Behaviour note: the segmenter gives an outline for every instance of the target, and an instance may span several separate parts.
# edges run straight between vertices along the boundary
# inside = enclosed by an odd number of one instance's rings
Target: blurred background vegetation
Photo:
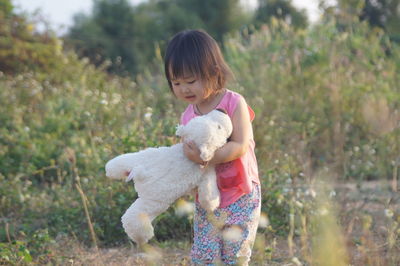
[[[0,263],[58,262],[63,260],[54,256],[51,246],[70,238],[90,246],[94,244],[104,247],[125,245],[129,242],[120,225],[120,216],[135,199],[133,185],[107,180],[104,174],[104,162],[119,154],[154,146],[171,145],[178,141],[173,134],[184,106],[171,95],[163,74],[162,57],[166,42],[176,32],[189,28],[203,28],[215,37],[235,75],[229,87],[243,94],[256,113],[254,128],[263,194],[263,211],[268,217],[269,225],[260,233],[286,236],[294,235],[292,219],[296,212],[295,203],[307,200],[293,192],[293,186],[299,184],[314,185],[322,174],[338,181],[390,180],[395,183],[399,177],[400,153],[400,77],[399,73],[400,59],[400,1],[340,0],[333,4],[319,1],[323,15],[317,23],[309,24],[304,10],[295,9],[290,0],[260,0],[256,10],[245,9],[238,0],[151,0],[132,7],[127,0],[96,0],[92,11],[89,15],[78,14],[67,34],[59,38],[51,29],[37,31],[35,19],[28,14],[16,13],[11,0],[0,0],[0,251]],[[191,215],[175,215],[175,206],[155,220],[156,237],[153,242],[191,240]],[[88,221],[85,217],[85,205],[88,209],[97,243],[88,229]],[[303,195],[313,195],[305,188]]]

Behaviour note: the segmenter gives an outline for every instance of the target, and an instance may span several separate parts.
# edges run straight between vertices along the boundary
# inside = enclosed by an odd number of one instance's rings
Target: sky
[[[37,10],[40,10],[42,15],[50,22],[51,26],[58,34],[62,34],[66,32],[68,28],[72,23],[74,14],[82,12],[89,14],[91,10],[93,0],[67,0],[69,1],[61,0],[14,0],[13,3],[19,10],[23,10],[31,13]],[[318,0],[291,0],[296,7],[306,9],[308,15],[311,22],[313,22],[317,20],[320,14],[318,8]],[[248,4],[250,7],[256,4],[257,0],[240,0],[244,3]],[[128,0],[133,4],[137,4],[146,0]]]

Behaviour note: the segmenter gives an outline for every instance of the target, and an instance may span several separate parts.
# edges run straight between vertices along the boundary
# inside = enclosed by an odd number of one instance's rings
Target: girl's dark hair
[[[208,34],[202,30],[186,30],[176,34],[169,42],[166,51],[164,59],[165,74],[171,90],[172,90],[172,86],[171,79],[184,78],[184,75],[190,74],[206,82],[206,94],[209,95],[214,92],[217,92],[223,89],[228,78],[233,76],[232,72],[225,62],[220,49],[216,41]]]

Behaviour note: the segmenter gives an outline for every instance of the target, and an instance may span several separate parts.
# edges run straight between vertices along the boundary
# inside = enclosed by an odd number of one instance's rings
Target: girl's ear
[[[183,137],[184,133],[184,130],[185,126],[183,125],[178,125],[176,128],[176,135],[180,137]]]

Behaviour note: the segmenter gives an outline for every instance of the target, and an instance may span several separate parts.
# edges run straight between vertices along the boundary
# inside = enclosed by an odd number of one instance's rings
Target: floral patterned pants
[[[223,208],[219,208],[212,213],[207,213],[197,202],[194,218],[194,238],[191,253],[192,261],[194,265],[214,265],[222,263],[228,265],[247,265],[250,259],[251,251],[256,235],[260,215],[261,203],[261,195],[260,188],[258,184],[253,183],[253,189],[251,193],[244,195],[235,202],[228,206]]]

